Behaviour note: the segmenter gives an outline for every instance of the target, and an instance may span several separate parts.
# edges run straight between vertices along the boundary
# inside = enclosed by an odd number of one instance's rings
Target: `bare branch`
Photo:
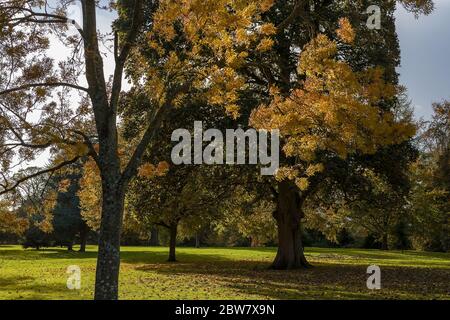
[[[0,92],[0,96],[3,95],[23,90],[25,90],[38,87],[56,87],[60,86],[73,88],[74,89],[83,91],[88,92],[88,89],[74,84],[62,82],[53,82],[51,83],[40,83],[28,84],[13,88],[8,89],[1,91]]]
[[[33,178],[47,173],[51,173],[58,170],[75,163],[82,157],[78,156],[70,160],[66,161],[65,161],[54,167],[36,172],[35,173],[22,178],[18,180],[10,187],[4,188],[5,189],[0,191],[0,195],[1,195],[5,194],[14,190],[18,187],[23,183]]]

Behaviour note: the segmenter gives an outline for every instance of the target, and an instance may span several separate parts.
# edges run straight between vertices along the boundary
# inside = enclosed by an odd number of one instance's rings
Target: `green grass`
[[[306,253],[314,268],[306,270],[280,271],[268,270],[277,249],[272,248],[251,249],[247,248],[177,248],[178,263],[166,263],[168,248],[130,247],[123,247],[120,281],[120,299],[127,299],[450,299],[450,254],[407,251],[403,252],[354,249],[339,249],[307,248]],[[96,257],[95,247],[91,246],[86,253],[70,252],[57,248],[53,248],[37,251],[32,249],[24,250],[19,246],[0,246],[0,299],[91,299],[93,295]],[[369,291],[366,286],[366,268],[373,263],[381,267],[382,290]],[[66,270],[69,265],[79,265],[82,272],[82,290],[68,290],[66,286],[67,277]]]

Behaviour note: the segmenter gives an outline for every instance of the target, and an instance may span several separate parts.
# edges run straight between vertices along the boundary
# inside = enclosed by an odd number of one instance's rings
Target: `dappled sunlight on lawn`
[[[168,249],[163,247],[122,247],[122,262],[120,280],[120,298],[125,299],[424,299],[450,299],[450,254],[369,250],[358,249],[306,248],[306,255],[314,267],[306,270],[277,271],[269,269],[270,264],[276,253],[276,248],[177,248],[177,263],[166,262]],[[50,248],[42,250],[24,250],[17,246],[1,246],[0,251],[0,299],[92,299],[95,274],[96,254],[94,246],[90,246],[86,253],[70,252],[60,248]],[[369,264],[380,264],[382,272],[382,290],[376,291],[368,290],[366,286],[367,275],[366,270]],[[66,286],[67,275],[66,270],[69,265],[79,265],[82,272],[82,290],[68,290]]]

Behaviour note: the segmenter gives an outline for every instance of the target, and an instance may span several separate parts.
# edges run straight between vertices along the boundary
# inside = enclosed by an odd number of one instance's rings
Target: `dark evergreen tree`
[[[59,190],[55,207],[53,211],[53,235],[56,245],[66,246],[70,252],[78,236],[80,243],[80,251],[83,252],[85,251],[88,228],[81,216],[80,203],[77,193],[79,189],[79,185],[80,173],[76,171],[65,175],[58,177],[59,181],[67,184],[64,188]]]

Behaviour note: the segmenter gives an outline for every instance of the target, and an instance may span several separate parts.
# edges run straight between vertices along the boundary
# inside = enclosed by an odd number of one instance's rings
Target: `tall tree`
[[[143,154],[148,144],[153,138],[165,114],[182,101],[182,97],[193,90],[206,92],[210,101],[217,105],[226,105],[229,113],[236,113],[236,93],[243,84],[232,67],[250,42],[245,40],[258,37],[254,22],[261,12],[269,8],[272,1],[214,0],[205,1],[141,0],[111,2],[111,9],[118,9],[119,19],[110,32],[113,37],[112,49],[115,65],[111,82],[106,79],[100,41],[103,37],[98,32],[97,8],[99,3],[95,0],[82,0],[82,22],[75,37],[66,31],[71,18],[66,16],[64,4],[55,9],[51,8],[46,0],[7,0],[0,3],[0,49],[1,53],[0,120],[7,129],[1,131],[2,172],[10,172],[13,158],[18,155],[27,160],[34,159],[38,153],[51,148],[63,149],[56,165],[33,175],[51,172],[78,161],[82,156],[90,155],[100,170],[102,189],[102,213],[96,274],[95,299],[117,299],[120,259],[120,240],[125,192],[130,179],[136,174]],[[151,64],[136,62],[141,68],[133,74],[134,85],[144,84],[142,88],[154,102],[154,108],[146,110],[140,136],[129,150],[129,161],[121,170],[117,129],[119,105],[125,66],[129,64],[139,36],[151,43],[158,58]],[[54,61],[45,54],[49,49],[49,36],[53,32],[72,52],[54,68]],[[30,177],[15,180],[4,174],[0,194],[11,191]],[[75,90],[83,99],[80,107],[71,109],[68,90]],[[188,45],[181,47],[164,46],[173,42],[177,30],[181,30]],[[214,59],[201,59],[201,52],[213,53]],[[95,130],[86,131],[86,122],[94,123]],[[38,109],[42,111],[37,120],[30,115]],[[79,83],[79,76],[84,76],[87,87]],[[237,35],[243,44],[235,47]],[[55,90],[59,92],[59,100],[54,101]],[[98,149],[94,148],[94,141],[98,143]],[[139,61],[139,57],[133,57],[134,61]],[[144,25],[151,27],[144,30]]]
[[[390,110],[395,98],[396,73],[395,68],[398,63],[398,48],[393,17],[395,2],[386,0],[380,3],[383,23],[389,22],[389,29],[383,28],[379,31],[366,29],[367,15],[361,15],[371,3],[365,1],[357,2],[307,1],[279,1],[264,17],[265,21],[270,22],[277,27],[273,48],[261,55],[249,57],[255,61],[242,71],[250,76],[254,93],[269,108],[261,108],[253,114],[252,124],[262,128],[281,127],[284,143],[284,169],[280,170],[278,182],[274,183],[274,193],[278,199],[279,207],[276,213],[279,230],[280,244],[274,264],[274,268],[294,268],[308,265],[302,251],[299,226],[303,217],[302,208],[304,202],[325,181],[335,175],[358,167],[352,159],[365,154],[372,154],[377,150],[383,151],[383,147],[407,140],[414,130],[406,124],[408,134],[401,128],[403,140],[392,137],[398,126]],[[431,5],[431,1],[415,1],[416,9]],[[363,120],[358,110],[367,110],[368,117]],[[390,128],[383,134],[372,126]],[[359,91],[356,96],[368,98],[364,103],[351,94]],[[338,29],[341,16],[349,16],[351,23],[347,20],[341,20],[342,26]],[[375,87],[392,89],[377,93]],[[337,125],[338,132],[327,125]],[[390,32],[387,38],[383,36]],[[413,2],[407,1],[412,6]]]
[[[80,206],[80,201],[77,193],[79,189],[80,185],[79,181],[81,177],[80,170],[77,168],[71,168],[64,173],[59,175],[55,180],[59,183],[59,188],[55,205],[53,209],[53,216],[52,221],[53,229],[53,236],[56,244],[67,246],[69,250],[71,250],[77,236],[80,238],[80,252],[84,252],[86,247],[88,228],[87,224],[82,218]]]
[[[450,139],[450,104],[447,100],[442,102],[433,104],[434,115],[431,121],[424,124],[423,132],[419,137],[419,145],[421,152],[419,159],[411,167],[411,178],[413,182],[413,186],[410,197],[412,220],[412,234],[413,244],[420,249],[430,249],[444,251],[448,251],[450,247]]]

